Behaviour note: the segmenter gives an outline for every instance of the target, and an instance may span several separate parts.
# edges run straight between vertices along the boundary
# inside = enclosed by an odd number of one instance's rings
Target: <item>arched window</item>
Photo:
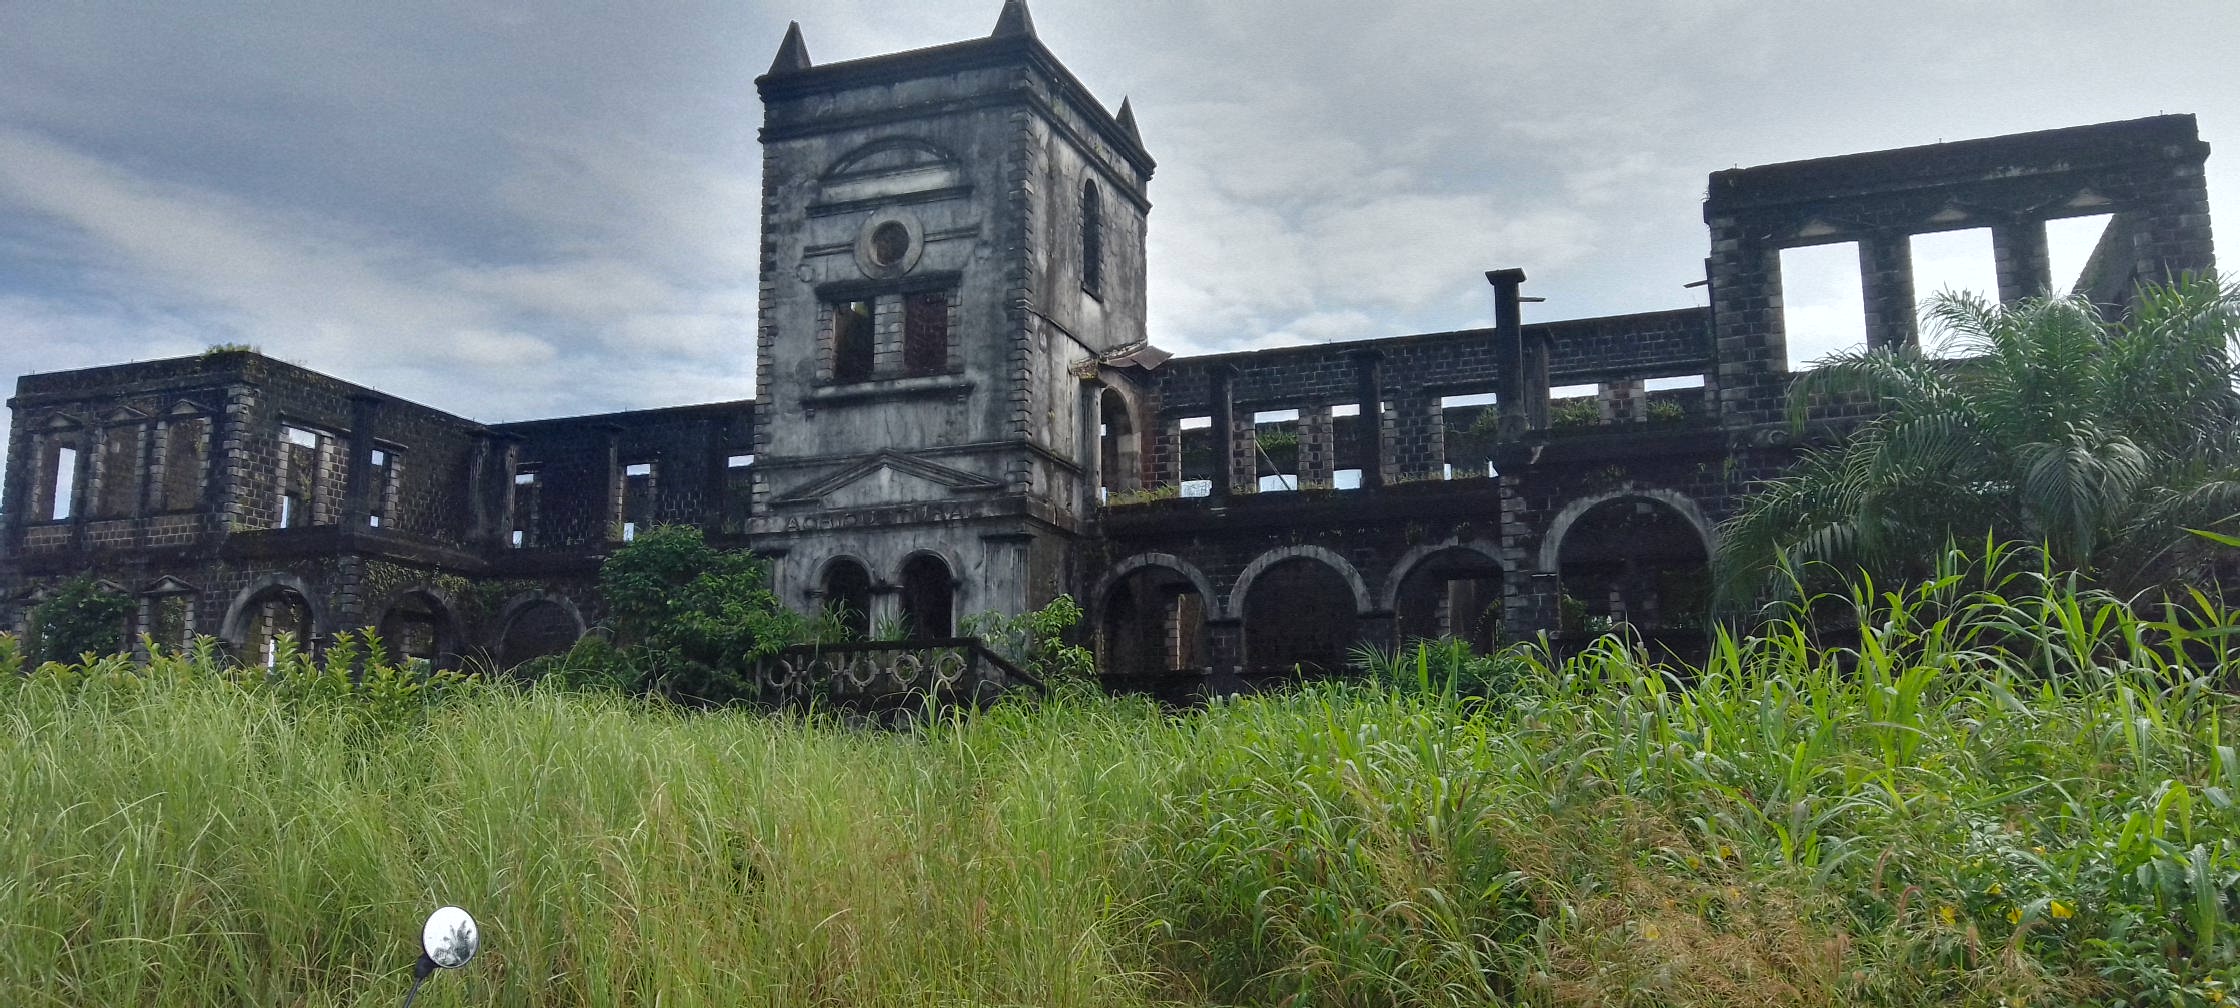
[[[1138,490],[1140,481],[1140,442],[1126,399],[1117,391],[1107,387],[1100,393],[1099,451],[1101,496]]]
[[[901,570],[902,613],[906,637],[910,639],[936,639],[950,637],[953,632],[954,586],[951,573],[946,563],[932,554],[920,553],[907,560]]]
[[[1082,195],[1081,225],[1082,235],[1082,290],[1101,299],[1102,262],[1102,219],[1100,194],[1094,179],[1084,180]]]
[[[825,571],[823,588],[823,605],[847,631],[851,639],[867,639],[870,635],[871,578],[864,565],[852,559],[842,558],[833,561]]]

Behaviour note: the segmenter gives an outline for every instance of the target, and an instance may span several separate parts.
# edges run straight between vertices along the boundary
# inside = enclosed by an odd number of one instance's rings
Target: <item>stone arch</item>
[[[384,647],[393,660],[420,659],[437,668],[455,667],[461,659],[461,626],[456,609],[439,589],[424,584],[406,588],[392,594],[380,610],[374,629],[380,634]]]
[[[1459,541],[1451,537],[1442,542],[1421,544],[1411,549],[1396,562],[1385,582],[1384,609],[1393,613],[1395,637],[1403,644],[1412,638],[1449,637],[1465,640],[1482,650],[1490,650],[1498,636],[1503,597],[1503,582],[1509,574],[1496,546],[1480,541]]]
[[[1558,559],[1563,538],[1578,520],[1598,505],[1626,498],[1643,498],[1670,506],[1694,528],[1707,554],[1716,551],[1715,527],[1693,499],[1679,492],[1661,488],[1627,488],[1575,499],[1566,504],[1551,521],[1542,539],[1538,560],[1540,573],[1555,573],[1558,568]]]
[[[1096,396],[1096,408],[1092,418],[1097,434],[1097,479],[1101,488],[1111,495],[1140,490],[1143,484],[1144,431],[1137,402],[1114,384],[1107,383],[1100,386]]]
[[[299,645],[309,651],[312,636],[332,628],[318,597],[301,577],[287,573],[270,573],[253,580],[238,592],[221,622],[220,635],[235,654],[261,665],[268,659],[267,642],[272,635],[284,630],[300,635]],[[284,627],[273,627],[269,603],[288,605],[290,596],[302,610],[301,618]]]
[[[1101,577],[1091,593],[1093,626],[1100,671],[1109,677],[1154,677],[1203,671],[1208,661],[1209,643],[1205,624],[1214,604],[1209,581],[1195,567],[1169,554],[1140,554],[1122,561]]]
[[[1105,595],[1118,580],[1141,568],[1154,566],[1170,568],[1188,578],[1202,595],[1211,603],[1216,598],[1210,579],[1196,566],[1174,554],[1153,552],[1133,555],[1114,564],[1094,585],[1090,594],[1093,605],[1101,607],[1105,599]]]
[[[1709,615],[1711,539],[1701,513],[1686,497],[1666,491],[1629,490],[1597,495],[1567,505],[1543,545],[1543,558],[1561,585],[1563,622],[1559,629],[1566,634],[1599,633],[1595,620],[1606,619],[1630,625],[1680,655],[1699,650]]]
[[[1241,631],[1243,669],[1249,677],[1280,682],[1295,676],[1322,677],[1342,674],[1349,666],[1350,652],[1360,641],[1369,599],[1357,573],[1328,550],[1306,546],[1271,550],[1246,569],[1232,597],[1231,608]]]
[[[871,629],[872,595],[876,585],[869,565],[855,555],[842,553],[825,558],[814,575],[812,596],[823,607],[836,610],[841,623],[858,639],[868,639]]]
[[[959,582],[957,566],[939,551],[931,549],[917,549],[906,555],[897,570],[896,583],[900,591],[899,610],[907,637],[917,639],[947,638],[955,634]]]
[[[510,669],[534,658],[567,650],[587,632],[587,625],[578,606],[567,596],[555,592],[533,591],[513,596],[501,606],[496,622],[495,655],[501,668]]]
[[[1255,558],[1238,577],[1228,597],[1227,613],[1231,619],[1243,619],[1242,605],[1250,584],[1264,571],[1275,564],[1294,559],[1307,559],[1320,562],[1332,568],[1351,590],[1356,606],[1354,615],[1372,611],[1372,596],[1358,572],[1351,563],[1332,550],[1315,545],[1295,545],[1271,550]]]

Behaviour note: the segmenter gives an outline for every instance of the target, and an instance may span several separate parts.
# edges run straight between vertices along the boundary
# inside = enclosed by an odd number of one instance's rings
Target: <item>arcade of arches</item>
[[[1210,673],[1226,665],[1258,683],[1344,674],[1358,645],[1389,648],[1420,639],[1452,638],[1486,654],[1505,643],[1505,625],[1529,604],[1560,608],[1568,613],[1554,640],[1558,649],[1578,647],[1595,631],[1625,622],[1651,647],[1681,658],[1700,659],[1709,621],[1710,584],[1708,535],[1684,498],[1662,491],[1625,492],[1587,502],[1553,529],[1538,560],[1524,560],[1522,573],[1503,561],[1495,543],[1464,538],[1408,550],[1389,569],[1357,568],[1337,553],[1312,547],[1282,547],[1259,556],[1233,555],[1228,560],[1243,567],[1225,612],[1217,594],[1222,586],[1176,554],[1146,552],[1121,561],[1096,598],[1095,644],[1103,672],[1114,687]],[[1389,612],[1362,600],[1382,598]],[[1375,556],[1356,548],[1353,559]],[[1552,570],[1534,570],[1552,559]]]

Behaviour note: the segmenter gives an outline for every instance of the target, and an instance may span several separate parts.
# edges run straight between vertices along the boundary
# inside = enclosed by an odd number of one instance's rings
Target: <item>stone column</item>
[[[1867,339],[1870,348],[1876,349],[1918,346],[1917,303],[1910,259],[1910,236],[1902,233],[1879,232],[1863,237],[1858,243]]]
[[[603,529],[598,532],[595,541],[620,542],[622,533],[624,502],[623,474],[619,445],[622,427],[610,424],[603,427],[603,467],[602,490],[604,501]]]
[[[1333,418],[1329,404],[1318,404],[1300,408],[1298,472],[1301,487],[1329,487],[1333,480],[1335,451]]]
[[[1374,350],[1357,350],[1350,354],[1355,367],[1355,381],[1359,412],[1357,420],[1357,451],[1362,463],[1361,489],[1371,489],[1383,486],[1385,461],[1383,427],[1383,394],[1381,370],[1382,352]]]
[[[1237,436],[1233,397],[1234,365],[1216,364],[1208,368],[1209,392],[1209,407],[1214,455],[1214,468],[1210,494],[1214,501],[1226,501],[1236,481],[1233,455]]]
[[[1150,486],[1163,486],[1179,488],[1183,480],[1182,453],[1182,436],[1179,418],[1152,417],[1156,426]]]
[[[1999,302],[2009,304],[2025,299],[2046,296],[2052,287],[2051,269],[2046,230],[2043,221],[2024,220],[1993,226],[1992,233]]]
[[[92,479],[95,453],[99,448],[99,438],[95,435],[96,428],[89,426],[80,428],[77,437],[69,520],[72,528],[71,537],[74,548],[84,548],[89,513],[96,501]]]
[[[496,495],[497,507],[492,535],[497,546],[502,549],[512,547],[512,533],[517,524],[518,507],[516,478],[519,466],[520,435],[508,433],[491,436],[495,446],[495,477],[502,482]]]
[[[352,425],[348,440],[348,456],[344,464],[344,489],[342,513],[339,524],[346,529],[361,530],[368,526],[371,496],[382,490],[372,487],[370,461],[381,404],[380,398],[359,392],[351,397]]]
[[[1241,672],[1244,632],[1241,618],[1209,616],[1205,621],[1207,674],[1204,688],[1208,696],[1219,696],[1240,691],[1243,687]]]

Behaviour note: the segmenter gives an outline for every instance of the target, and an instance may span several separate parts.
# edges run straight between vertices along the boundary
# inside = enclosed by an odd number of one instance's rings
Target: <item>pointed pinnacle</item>
[[[990,37],[1002,37],[1015,35],[1036,36],[1031,16],[1024,0],[1006,0]]]
[[[1123,132],[1140,146],[1142,141],[1129,98],[1124,96],[1123,100],[1115,116],[1116,122]]]
[[[773,75],[810,69],[812,65],[798,22],[789,22],[789,26],[769,71]]]

